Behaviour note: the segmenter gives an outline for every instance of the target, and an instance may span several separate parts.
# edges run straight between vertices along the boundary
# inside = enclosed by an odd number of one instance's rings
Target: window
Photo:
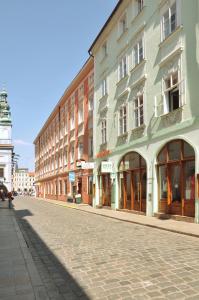
[[[119,62],[118,75],[118,81],[119,81],[127,75],[127,57],[125,54],[124,58],[123,56]]]
[[[93,93],[90,93],[89,96],[88,103],[88,107],[89,111],[93,111],[93,110],[94,106],[93,108],[94,103],[93,99],[94,97]]]
[[[84,117],[83,113],[84,115],[83,108],[83,102],[82,100],[79,104],[78,111],[78,122],[79,124],[83,122],[84,118]]]
[[[84,88],[83,84],[82,84],[79,89],[79,99],[83,98],[84,94]]]
[[[102,80],[101,89],[102,93],[102,97],[106,95],[107,93],[107,78],[105,78]]]
[[[138,14],[142,11],[143,7],[143,0],[136,0],[137,4],[137,8]]]
[[[176,29],[177,25],[177,21],[176,6],[176,1],[171,7],[167,9],[167,11],[163,14],[162,21],[162,40],[163,40],[172,33]]]
[[[106,57],[107,55],[107,42],[105,42],[102,46],[102,59]]]
[[[89,88],[90,90],[93,86],[94,82],[94,73],[91,73],[88,78],[88,82]]]
[[[107,136],[105,135],[107,135],[106,120],[102,120],[104,121],[101,121],[101,132],[102,144],[106,143],[107,141]]]
[[[80,142],[78,145],[78,159],[84,158],[83,157],[83,149],[84,151],[83,147],[83,143]]]
[[[127,29],[127,18],[126,14],[124,14],[119,21],[119,38]]]
[[[74,163],[74,158],[75,150],[74,145],[71,145],[70,158],[70,162],[73,163]]]
[[[127,110],[126,106],[122,106],[119,111],[119,135],[123,135],[124,134],[127,132]]]
[[[140,39],[133,48],[133,66],[135,66],[141,62],[144,58],[143,43],[143,39]]]
[[[134,101],[134,122],[135,128],[136,128],[144,124],[144,120],[143,103],[143,95],[139,95],[139,97],[138,95]]]
[[[167,113],[179,108],[180,106],[179,87],[178,72],[177,72],[170,74],[164,81],[164,88],[165,106],[165,112]]]
[[[74,108],[74,104],[71,104],[71,108],[70,121],[70,125],[71,129],[70,127],[71,130],[74,129],[75,125],[75,119]]]
[[[59,194],[62,195],[62,181],[60,179],[59,184]]]

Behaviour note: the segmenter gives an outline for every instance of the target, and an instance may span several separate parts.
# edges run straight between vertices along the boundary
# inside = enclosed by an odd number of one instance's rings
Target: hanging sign
[[[94,169],[95,165],[94,162],[82,162],[82,169]]]
[[[109,161],[102,161],[101,164],[101,173],[113,173],[113,163]]]

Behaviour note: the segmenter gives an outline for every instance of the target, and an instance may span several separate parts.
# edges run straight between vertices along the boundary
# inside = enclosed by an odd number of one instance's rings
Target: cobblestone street
[[[50,299],[96,299],[111,300],[124,299],[128,300],[133,299],[199,299],[199,239],[116,220],[68,208],[61,207],[28,197],[17,197],[14,202],[17,218],[40,275],[46,288],[46,292]]]

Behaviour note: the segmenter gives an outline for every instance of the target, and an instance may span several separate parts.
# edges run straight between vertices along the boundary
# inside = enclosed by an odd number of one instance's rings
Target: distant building
[[[35,173],[33,172],[28,172],[30,171],[26,168],[19,168],[15,170],[13,176],[13,187],[14,191],[18,192],[27,193],[34,193],[35,191],[34,183],[35,179]]]
[[[0,189],[2,189],[5,191],[11,191],[12,189],[12,161],[13,149],[11,137],[12,127],[10,108],[7,101],[7,92],[4,90],[0,92]]]

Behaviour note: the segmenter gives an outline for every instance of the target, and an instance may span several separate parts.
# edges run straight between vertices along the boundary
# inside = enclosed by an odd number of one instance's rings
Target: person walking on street
[[[0,197],[2,201],[5,201],[5,194],[3,189],[1,189],[0,192]]]
[[[9,209],[13,208],[12,207],[12,201],[14,198],[12,194],[12,192],[8,192],[7,195],[7,196],[9,203]]]

